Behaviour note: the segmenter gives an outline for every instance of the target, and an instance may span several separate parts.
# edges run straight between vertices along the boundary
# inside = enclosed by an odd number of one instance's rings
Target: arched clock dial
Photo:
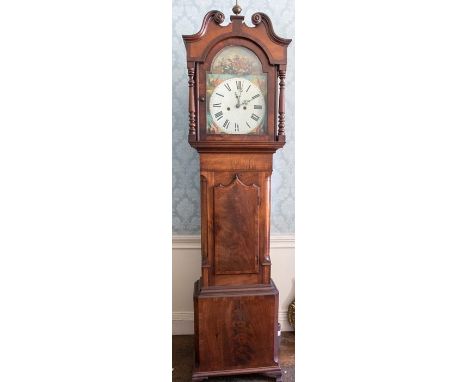
[[[214,89],[209,101],[209,111],[213,120],[222,133],[229,134],[249,134],[262,124],[265,116],[265,99],[260,89],[252,82],[245,78],[238,77],[229,79],[222,82]]]

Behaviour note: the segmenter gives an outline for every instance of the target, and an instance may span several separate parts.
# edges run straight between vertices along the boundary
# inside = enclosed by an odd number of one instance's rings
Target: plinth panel
[[[277,359],[278,333],[277,315],[278,303],[278,293],[273,284],[269,287],[241,290],[243,289],[219,290],[211,292],[197,290],[197,282],[195,288],[195,331],[196,365],[195,369],[196,373],[219,371],[219,375],[223,375],[223,371],[232,371],[238,369],[251,369],[254,373],[256,368],[278,367]]]

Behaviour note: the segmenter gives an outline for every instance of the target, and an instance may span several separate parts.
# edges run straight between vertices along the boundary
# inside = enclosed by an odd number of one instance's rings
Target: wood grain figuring
[[[215,155],[200,154],[200,167],[201,171],[240,171],[244,172],[249,171],[261,171],[272,172],[272,155],[268,153],[252,153],[248,154],[242,153],[243,154],[227,153],[219,153]]]
[[[202,286],[211,286],[247,284],[270,284],[271,264],[269,257],[270,191],[270,180],[272,169],[272,153],[251,153],[247,154],[235,153],[213,153],[200,153],[200,172],[202,179],[201,190],[202,212],[202,232],[207,229],[206,240],[202,240],[202,254],[206,254],[208,260],[204,263],[202,271]],[[227,235],[227,240],[234,241],[230,244],[235,248],[249,247],[248,251],[243,251],[238,260],[234,258],[234,262],[242,260],[243,256],[258,256],[255,260],[249,260],[250,265],[237,270],[237,272],[218,272],[220,258],[215,258],[218,254],[223,253],[220,247],[225,238],[220,237],[216,230],[215,219],[215,213],[222,211],[217,206],[215,195],[220,184],[224,186],[230,185],[236,176],[242,184],[250,186],[254,185],[258,188],[257,203],[258,235],[252,243],[239,245],[239,240],[251,241],[251,235],[244,233],[242,239],[233,239],[231,235]],[[250,219],[252,210],[246,202],[236,201],[238,205],[234,214],[244,214],[248,217],[233,216],[232,232],[236,226],[242,228],[246,224],[241,222]],[[237,187],[232,193],[241,195],[245,187],[241,188],[239,193]],[[257,267],[254,274],[251,267],[253,261]],[[231,221],[231,214],[227,213],[227,222]],[[258,251],[253,251],[253,247],[258,247]],[[223,221],[224,217],[219,217],[219,221]],[[218,249],[214,248],[218,244]]]
[[[219,185],[214,187],[214,219],[215,241],[215,273],[219,275],[228,274],[258,273],[259,245],[259,215],[258,211],[259,199],[259,188],[256,184],[248,185],[242,183],[236,174],[229,186]]]
[[[218,371],[218,375],[224,375],[225,371],[237,369],[252,368],[278,367],[278,355],[277,308],[278,293],[274,284],[264,288],[264,293],[260,294],[252,290],[239,288],[236,295],[222,293],[201,295],[198,281],[195,285],[194,296],[196,310],[195,315],[199,317],[197,321],[197,340],[199,362],[196,366],[196,371]]]

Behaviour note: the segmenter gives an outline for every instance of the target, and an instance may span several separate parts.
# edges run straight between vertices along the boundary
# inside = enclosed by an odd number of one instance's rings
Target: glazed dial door
[[[257,86],[247,79],[238,77],[226,80],[219,84],[214,90],[210,98],[209,109],[212,119],[217,126],[221,133],[230,134],[248,134],[257,129],[263,122],[265,114],[265,102],[263,94]]]

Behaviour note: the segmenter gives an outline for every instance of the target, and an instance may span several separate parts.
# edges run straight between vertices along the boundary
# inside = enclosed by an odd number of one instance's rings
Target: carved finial
[[[237,0],[236,1],[236,3],[232,9],[232,10],[235,15],[239,15],[241,13],[242,9],[238,4]]]

